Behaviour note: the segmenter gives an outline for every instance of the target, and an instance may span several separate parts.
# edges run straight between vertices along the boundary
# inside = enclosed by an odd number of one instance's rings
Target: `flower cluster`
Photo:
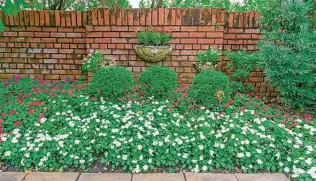
[[[186,170],[197,172],[209,172],[215,169],[235,170],[236,166],[242,172],[283,172],[291,174],[295,180],[306,179],[316,179],[316,147],[315,140],[311,139],[316,133],[316,129],[309,123],[314,121],[309,115],[302,116],[282,114],[273,109],[266,106],[255,98],[239,95],[222,105],[211,108],[195,105],[185,96],[187,87],[182,85],[168,100],[157,100],[153,97],[143,97],[144,93],[136,90],[117,101],[110,101],[102,97],[93,98],[82,89],[76,89],[71,96],[67,91],[80,85],[74,84],[57,84],[50,85],[50,89],[37,90],[40,94],[29,91],[26,98],[22,86],[14,91],[11,86],[1,87],[1,96],[6,98],[7,104],[3,103],[1,108],[0,125],[3,125],[3,130],[0,134],[1,139],[0,148],[0,157],[2,162],[26,169],[32,169],[48,171],[53,170],[63,170],[69,168],[79,168],[88,170],[96,164],[102,164],[106,170],[119,168],[136,173],[145,172],[162,167],[166,168],[171,172]],[[181,101],[185,101],[194,108],[182,109],[185,103]],[[20,95],[21,103],[12,100]],[[52,91],[56,96],[49,96]],[[21,123],[15,124],[18,119]],[[61,89],[55,88],[61,85]],[[30,114],[26,113],[30,109]],[[28,107],[29,102],[32,106]]]

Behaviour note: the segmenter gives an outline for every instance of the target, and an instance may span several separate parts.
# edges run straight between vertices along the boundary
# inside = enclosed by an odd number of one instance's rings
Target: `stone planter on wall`
[[[166,59],[170,56],[172,49],[172,47],[170,46],[150,46],[136,45],[135,48],[135,50],[138,56],[142,59],[148,62],[157,62],[162,61]]]

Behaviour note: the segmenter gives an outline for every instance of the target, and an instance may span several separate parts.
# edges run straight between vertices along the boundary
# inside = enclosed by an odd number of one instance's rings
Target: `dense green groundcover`
[[[4,99],[0,99],[0,134],[1,138],[0,149],[0,161],[23,169],[50,170],[61,170],[72,168],[90,169],[93,164],[100,163],[106,168],[123,169],[133,172],[148,172],[158,167],[167,169],[171,172],[180,169],[197,172],[210,172],[215,169],[238,170],[245,172],[282,172],[289,173],[296,180],[316,180],[316,148],[315,139],[316,129],[310,123],[316,121],[308,115],[301,116],[284,114],[268,107],[255,98],[239,95],[216,107],[208,109],[202,106],[192,104],[192,100],[187,97],[187,86],[181,86],[168,99],[161,101],[156,101],[154,97],[144,97],[144,92],[138,90],[138,86],[130,93],[117,100],[109,101],[106,97],[90,96],[81,83],[63,82],[48,82],[25,79],[18,80],[14,78],[4,82],[0,87],[0,96]]]

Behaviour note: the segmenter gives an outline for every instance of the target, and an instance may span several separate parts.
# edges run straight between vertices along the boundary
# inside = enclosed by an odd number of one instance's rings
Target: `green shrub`
[[[125,93],[130,90],[133,85],[133,77],[131,73],[127,70],[121,67],[103,67],[94,73],[94,74],[92,78],[90,87],[94,89],[95,90],[99,91],[105,96],[111,98],[116,98],[123,95]]]
[[[224,73],[213,70],[206,70],[195,76],[193,80],[193,84],[190,89],[189,93],[190,97],[194,99],[197,104],[204,104],[202,105],[209,106],[214,105],[226,100],[231,96],[231,91],[229,77],[224,74]]]
[[[219,57],[218,52],[215,48],[211,48],[207,50],[202,52],[198,53],[197,58],[198,63],[205,63],[209,62],[213,65],[216,65],[218,63]]]
[[[249,80],[251,72],[255,71],[258,66],[258,61],[257,54],[255,53],[249,53],[244,50],[240,51],[234,52],[229,51],[225,51],[225,54],[230,61],[230,64],[227,65],[227,68],[231,70],[233,72],[232,75],[233,81],[231,82],[233,93],[238,93],[236,92],[244,93],[248,91],[252,91],[254,89],[253,85],[248,85]]]
[[[98,70],[100,66],[100,63],[104,61],[104,56],[100,53],[96,51],[93,51],[92,53],[88,55],[88,57],[83,60],[82,70],[85,71],[94,72]]]
[[[151,96],[155,96],[157,98],[162,98],[166,96],[177,87],[177,73],[173,70],[171,68],[160,66],[152,66],[144,71],[139,77],[139,82],[145,89],[147,94]]]
[[[313,103],[315,101],[316,93],[315,87],[316,81],[316,48],[315,44],[316,40],[316,32],[313,28],[308,15],[311,6],[310,1],[292,0],[294,1],[277,1],[267,2],[267,3],[261,11],[262,19],[264,33],[263,36],[263,41],[258,44],[259,50],[260,66],[263,69],[269,83],[273,86],[279,88],[281,100],[289,105],[293,108],[302,108]]]
[[[149,29],[144,31],[140,31],[136,33],[136,36],[138,40],[140,45],[149,46],[161,46],[168,45],[168,42],[171,37],[172,36],[168,33],[164,31],[160,31],[155,29],[156,28],[150,27]]]

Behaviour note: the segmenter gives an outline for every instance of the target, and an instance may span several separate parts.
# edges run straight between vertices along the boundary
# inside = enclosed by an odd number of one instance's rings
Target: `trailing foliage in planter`
[[[158,66],[151,66],[141,73],[139,77],[139,82],[150,96],[154,96],[158,98],[164,98],[170,94],[170,92],[171,92],[177,88],[177,74],[175,71],[168,67]]]
[[[316,31],[312,28],[308,14],[310,7],[310,1],[295,0],[291,1],[284,1],[272,0],[262,6],[261,10],[264,34],[263,33],[264,40],[259,45],[259,56],[261,59],[261,65],[267,77],[270,84],[279,88],[281,98],[286,103],[296,108],[308,105],[316,99],[316,91],[315,87],[316,83]]]
[[[234,72],[233,73],[232,76],[233,80],[231,83],[233,93],[238,93],[236,92],[244,93],[253,90],[253,86],[247,84],[249,80],[251,71],[255,71],[258,66],[258,59],[256,53],[248,53],[245,51],[238,51],[236,52],[226,51],[225,54],[230,61],[230,62],[227,66],[227,68]]]
[[[94,90],[98,91],[104,96],[110,98],[117,98],[123,95],[130,90],[134,84],[134,80],[131,72],[122,67],[103,67],[94,73],[94,74],[92,78],[90,87]]]
[[[136,36],[138,40],[140,45],[149,46],[164,46],[168,45],[168,42],[171,37],[171,35],[167,32],[163,30],[158,30],[153,27],[149,27],[147,30],[143,31],[138,31],[136,34]]]
[[[230,81],[228,75],[227,77],[224,73],[213,70],[207,70],[203,71],[194,77],[192,86],[191,86],[189,94],[191,98],[193,98],[197,104],[201,104],[206,106],[208,107],[213,105],[217,105],[222,102],[225,102],[231,95]]]

